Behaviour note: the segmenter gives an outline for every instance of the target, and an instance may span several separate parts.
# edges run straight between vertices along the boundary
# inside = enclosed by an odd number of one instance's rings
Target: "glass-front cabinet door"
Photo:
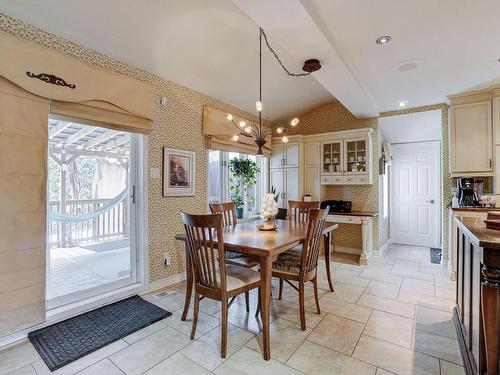
[[[367,173],[368,169],[367,162],[368,164],[368,156],[367,143],[366,139],[352,139],[350,140],[345,140],[344,143],[344,169],[346,174],[363,174]]]
[[[332,174],[330,175],[342,174],[343,170],[342,165],[343,167],[342,146],[342,141],[335,141],[337,142],[325,143],[322,144],[322,174]]]

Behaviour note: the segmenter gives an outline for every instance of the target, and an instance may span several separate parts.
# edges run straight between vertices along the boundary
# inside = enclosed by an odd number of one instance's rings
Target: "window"
[[[261,172],[257,175],[257,185],[250,190],[251,199],[248,199],[245,205],[244,214],[245,217],[257,215],[259,210],[261,200],[263,195],[268,192],[268,173],[269,163],[268,158],[240,153],[219,151],[209,151],[208,180],[208,199],[209,203],[215,203],[230,202],[230,196],[229,191],[231,180],[228,165],[229,160],[235,158],[247,158],[255,161]]]

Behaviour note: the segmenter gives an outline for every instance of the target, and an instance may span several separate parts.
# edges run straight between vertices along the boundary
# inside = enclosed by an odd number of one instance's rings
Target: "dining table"
[[[270,312],[271,296],[272,264],[277,258],[279,254],[302,244],[305,240],[308,222],[292,220],[276,220],[277,229],[270,231],[259,230],[256,225],[262,222],[257,220],[239,223],[223,227],[223,239],[225,251],[231,251],[240,253],[253,259],[260,264],[260,275],[263,282],[261,297],[261,308],[263,339],[263,346],[262,350],[264,359],[268,361],[271,357],[270,338]],[[189,252],[187,246],[187,238],[185,232],[175,235],[176,240],[183,241],[185,246],[186,272],[186,290],[184,307],[181,320],[185,320],[189,309],[194,283],[194,274],[189,257]],[[330,290],[333,291],[330,268],[330,256],[332,249],[332,232],[339,225],[326,221],[323,228],[326,270]]]

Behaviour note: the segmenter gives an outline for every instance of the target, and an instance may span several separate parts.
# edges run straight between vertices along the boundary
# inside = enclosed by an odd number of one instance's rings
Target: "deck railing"
[[[106,211],[91,219],[80,221],[61,221],[51,220],[49,214],[48,227],[48,240],[50,248],[57,247],[69,247],[98,242],[103,241],[120,239],[128,236],[128,194],[121,201]],[[66,200],[64,213],[70,215],[88,214],[97,211],[108,203],[111,199],[98,199],[94,200]],[[60,201],[49,201],[49,211],[52,212],[62,213]]]

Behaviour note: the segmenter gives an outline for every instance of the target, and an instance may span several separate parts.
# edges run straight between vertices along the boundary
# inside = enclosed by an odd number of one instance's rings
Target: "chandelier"
[[[231,122],[237,130],[230,140],[237,143],[241,137],[253,138],[258,149],[256,155],[263,155],[262,149],[266,143],[266,138],[271,135],[273,130],[269,125],[269,121],[266,119],[263,125],[262,112],[263,108],[262,99],[262,40],[264,39],[267,47],[274,56],[279,64],[288,75],[294,77],[298,77],[307,76],[321,68],[319,60],[315,59],[306,60],[302,69],[306,73],[291,73],[284,65],[274,50],[270,45],[263,29],[259,27],[259,98],[256,102],[256,107],[259,117],[258,124],[248,120],[240,120],[237,125],[232,114],[228,113],[225,118]],[[293,118],[287,126],[281,126],[276,129],[276,133],[281,134],[281,140],[284,144],[288,142],[288,138],[286,135],[287,128],[296,126],[300,123],[298,118]]]

